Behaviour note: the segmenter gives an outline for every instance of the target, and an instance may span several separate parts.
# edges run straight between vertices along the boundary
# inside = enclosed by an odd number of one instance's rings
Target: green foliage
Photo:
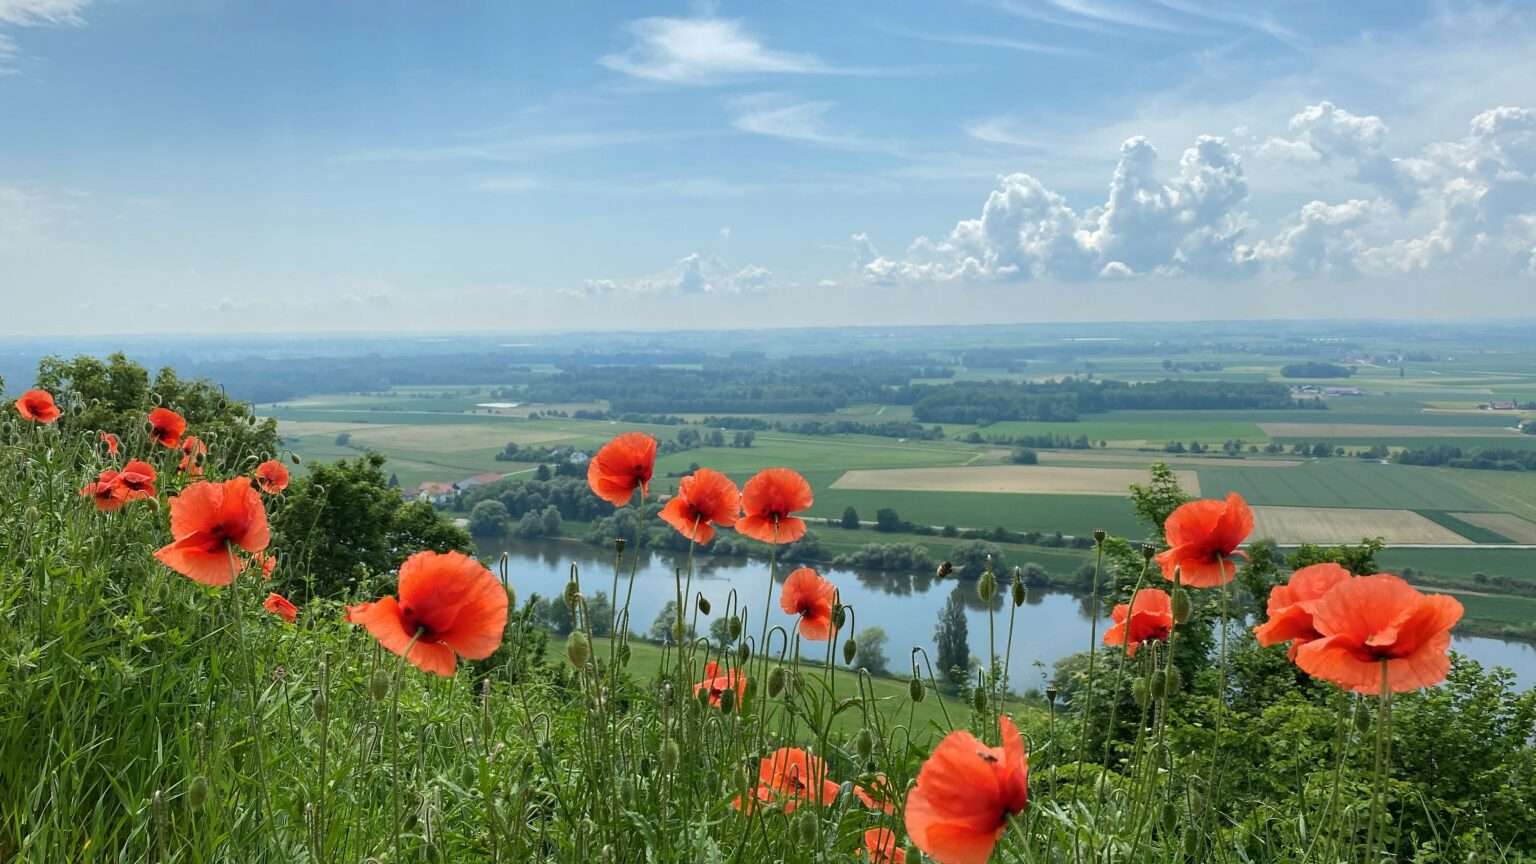
[[[1302,544],[1286,558],[1286,564],[1293,570],[1320,563],[1337,563],[1356,575],[1367,575],[1379,572],[1376,556],[1386,547],[1382,538],[1367,538],[1357,545],[1343,544],[1325,547],[1314,544]]]
[[[509,523],[509,516],[506,506],[498,500],[484,500],[474,505],[470,512],[468,527],[471,534],[476,537],[498,537],[505,534]]]
[[[861,526],[861,521],[855,508],[851,506],[845,508],[840,520],[840,526],[845,529],[852,530],[858,530]]]
[[[1193,499],[1181,487],[1175,473],[1166,463],[1159,461],[1150,466],[1151,478],[1147,485],[1135,484],[1130,485],[1130,495],[1135,512],[1138,518],[1151,534],[1160,536],[1168,516],[1180,506]]]
[[[356,458],[315,466],[291,484],[271,519],[281,587],[297,600],[314,596],[343,598],[397,568],[409,555],[421,550],[473,552],[469,534],[442,519],[427,503],[404,503],[383,474],[384,456],[367,453]]]
[[[872,626],[859,631],[855,637],[858,647],[854,664],[854,668],[864,669],[873,675],[885,675],[889,673],[889,659],[885,653],[889,638],[884,629],[878,626]]]
[[[953,691],[958,691],[967,685],[971,664],[969,645],[968,623],[965,614],[965,601],[962,595],[964,588],[958,586],[951,593],[939,615],[934,634],[937,668],[934,673]]]

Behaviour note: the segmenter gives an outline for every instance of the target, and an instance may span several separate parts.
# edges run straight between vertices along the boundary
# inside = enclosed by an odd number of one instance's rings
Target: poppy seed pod
[[[1027,598],[1027,591],[1023,579],[1023,575],[1020,568],[1014,567],[1013,576],[1010,588],[1011,592],[1011,598],[1014,606],[1019,607],[1023,605]]]
[[[1173,592],[1171,600],[1171,608],[1174,622],[1178,624],[1186,623],[1190,618],[1192,610],[1191,601],[1187,591],[1182,588],[1178,588]]]
[[[1144,543],[1141,547],[1141,551],[1144,558],[1149,561],[1153,559],[1157,554],[1157,550],[1155,545],[1148,543]]]
[[[391,687],[390,677],[384,668],[377,668],[371,676],[369,690],[373,699],[382,700],[389,695]]]
[[[909,683],[909,695],[913,702],[920,703],[924,700],[926,693],[925,687],[922,682],[918,677],[914,676]]]
[[[856,640],[851,637],[843,644],[843,657],[846,664],[852,664],[857,654],[857,647]]]
[[[982,574],[977,583],[977,594],[980,600],[985,604],[990,604],[996,592],[996,578],[992,571],[989,569]]]
[[[770,673],[768,679],[768,695],[771,697],[777,697],[782,691],[784,687],[786,674],[785,669],[781,666],[776,666]]]
[[[619,537],[614,540],[615,553],[622,554],[626,546],[626,538]]]
[[[1054,686],[1048,686],[1045,691],[1048,702],[1054,705],[1059,694],[1058,689]]]
[[[567,656],[573,665],[579,667],[583,666],[590,655],[590,643],[584,632],[574,631],[567,637],[566,652]]]
[[[1103,529],[1095,529],[1092,533],[1093,540],[1097,544],[1102,544],[1107,536],[1107,532]]]
[[[707,616],[711,613],[711,604],[707,597],[700,595],[697,601],[697,607],[700,614]]]

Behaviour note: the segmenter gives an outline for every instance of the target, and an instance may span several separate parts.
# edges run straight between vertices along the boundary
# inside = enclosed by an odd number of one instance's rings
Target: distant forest
[[[1301,407],[1302,403],[1292,398],[1288,387],[1279,383],[1176,380],[1136,383],[1071,378],[1050,382],[958,382],[942,386],[916,385],[909,388],[914,419],[920,422],[946,422],[984,425],[1007,420],[1070,422],[1082,415],[1115,410],[1200,409],[1281,409]]]

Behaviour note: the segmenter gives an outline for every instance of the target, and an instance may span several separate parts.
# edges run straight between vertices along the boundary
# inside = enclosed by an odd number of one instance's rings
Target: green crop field
[[[832,518],[840,516],[845,507],[852,506],[865,518],[871,518],[879,508],[888,507],[895,509],[903,519],[922,524],[988,528],[1000,525],[1014,530],[1058,531],[1070,535],[1087,535],[1099,527],[1121,536],[1140,536],[1144,529],[1137,523],[1128,499],[1113,496],[847,490],[819,488],[812,514]]]
[[[1343,457],[1333,457],[1286,468],[1215,467],[1198,469],[1203,493],[1213,495],[1236,491],[1255,505],[1400,509],[1430,509],[1475,511],[1504,509],[1498,504],[1479,493],[1476,482],[1459,483],[1445,477],[1441,469],[1378,463]],[[1496,472],[1460,472],[1474,474]]]

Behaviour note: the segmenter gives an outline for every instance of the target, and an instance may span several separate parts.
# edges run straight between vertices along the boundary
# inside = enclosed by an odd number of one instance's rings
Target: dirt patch
[[[1071,464],[1148,465],[1156,461],[1161,461],[1174,468],[1275,468],[1294,467],[1304,463],[1295,460],[1250,458],[1242,459],[1215,457],[1207,458],[1109,450],[1086,450],[1082,451],[1056,450],[1045,450],[1038,453],[1042,464]]]
[[[1415,438],[1498,437],[1519,435],[1513,429],[1502,427],[1465,427],[1375,424],[1267,422],[1258,424],[1265,434],[1272,437],[1297,438]]]
[[[1459,520],[1496,533],[1518,543],[1536,543],[1536,523],[1512,514],[1480,512],[1459,512],[1450,514]]]
[[[1281,543],[1317,543],[1322,544],[1357,543],[1368,537],[1381,537],[1389,544],[1471,544],[1471,541],[1417,513],[1405,510],[1255,506],[1253,510],[1256,524],[1253,539],[1266,538]]]
[[[854,490],[966,492],[1108,495],[1125,496],[1131,483],[1146,483],[1148,475],[1145,469],[1119,468],[1093,468],[1069,466],[1004,466],[949,467],[855,470],[846,472],[832,484],[832,488]],[[1199,495],[1198,475],[1191,471],[1176,471],[1180,484],[1191,494]]]

